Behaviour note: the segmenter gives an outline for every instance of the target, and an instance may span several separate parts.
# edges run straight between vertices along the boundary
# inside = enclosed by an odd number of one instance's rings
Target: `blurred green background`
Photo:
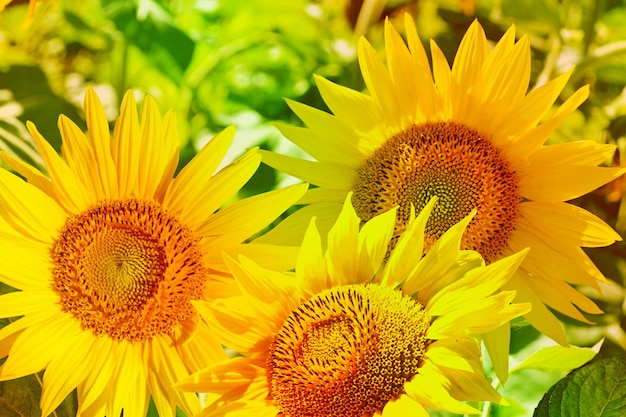
[[[532,88],[576,65],[576,70],[560,99],[560,103],[583,84],[591,85],[591,96],[550,140],[554,143],[585,139],[617,145],[618,151],[608,165],[626,164],[626,2],[610,0],[397,0],[393,1],[329,0],[227,0],[127,0],[37,1],[31,16],[27,1],[10,1],[0,18],[0,148],[40,166],[41,161],[23,124],[30,119],[55,148],[60,148],[60,135],[56,125],[59,114],[64,114],[83,127],[82,99],[86,86],[93,85],[102,100],[111,123],[115,120],[124,91],[133,89],[139,102],[148,94],[154,97],[162,111],[175,110],[181,135],[181,167],[214,135],[228,125],[237,125],[235,142],[225,161],[231,161],[253,146],[305,157],[270,124],[276,120],[300,123],[284,103],[286,97],[325,109],[311,76],[317,74],[359,91],[364,87],[356,59],[356,40],[364,34],[376,48],[383,52],[382,23],[386,15],[401,28],[404,11],[414,15],[422,41],[435,40],[451,62],[464,32],[474,19],[479,19],[491,41],[497,41],[511,24],[515,24],[518,36],[529,35],[532,48]],[[593,327],[564,319],[571,344],[588,347],[601,343],[596,360],[626,352],[625,314],[626,244],[620,242],[612,246],[587,251],[610,281],[601,295],[581,287],[606,312]],[[513,417],[531,415],[543,393],[572,368],[571,364],[558,369],[519,369],[502,390],[511,407],[493,407],[484,414]],[[622,178],[574,202],[610,223],[622,236],[626,236],[626,206]],[[0,416],[36,416],[41,379],[35,376],[0,384]],[[523,323],[513,329],[512,366],[551,343]],[[263,165],[241,192],[240,198],[276,188],[295,181]],[[57,417],[75,415],[75,398],[69,398],[57,411]]]

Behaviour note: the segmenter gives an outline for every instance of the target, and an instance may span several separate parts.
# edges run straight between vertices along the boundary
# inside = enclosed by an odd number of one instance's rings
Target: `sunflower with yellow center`
[[[405,15],[406,44],[388,21],[385,25],[387,67],[366,40],[361,38],[358,50],[361,69],[369,94],[360,93],[317,77],[317,85],[332,115],[293,101],[288,104],[307,126],[278,125],[283,134],[318,161],[308,161],[264,151],[264,163],[315,185],[300,201],[304,206],[259,241],[293,243],[303,235],[309,216],[317,215],[321,230],[327,230],[338,215],[343,199],[350,190],[356,213],[365,221],[398,205],[395,236],[406,228],[412,204],[419,212],[434,195],[440,199],[426,227],[425,240],[427,249],[448,229],[474,209],[478,211],[462,237],[462,248],[479,251],[488,264],[527,247],[531,249],[518,272],[505,287],[517,290],[517,300],[532,303],[533,309],[525,317],[532,325],[561,344],[568,344],[560,323],[547,307],[587,323],[582,313],[602,313],[592,301],[571,287],[571,283],[595,286],[605,278],[580,248],[606,246],[621,238],[608,225],[590,213],[564,201],[574,199],[624,174],[625,169],[597,167],[612,157],[616,147],[585,141],[543,146],[550,135],[588,96],[588,87],[582,87],[554,111],[549,111],[572,74],[572,70],[527,93],[530,76],[530,45],[526,35],[516,42],[512,26],[491,50],[482,28],[476,20],[465,34],[451,68],[435,42],[431,42],[433,72],[412,20]],[[508,338],[508,329],[500,329],[498,338]]]
[[[335,224],[328,234],[327,250],[323,253],[322,240],[313,220],[305,235],[294,274],[289,275],[263,268],[244,256],[227,261],[241,291],[241,295],[212,302],[193,303],[206,321],[218,323],[216,330],[223,344],[244,355],[211,366],[179,382],[176,389],[211,392],[210,403],[198,416],[272,416],[307,417],[428,416],[426,407],[464,414],[479,412],[463,401],[502,401],[500,397],[485,378],[482,369],[479,344],[474,335],[484,333],[528,311],[529,304],[511,304],[514,291],[498,291],[522,262],[526,250],[486,265],[478,253],[459,249],[463,233],[473,213],[445,232],[423,257],[425,229],[434,203],[427,204],[417,218],[412,217],[391,254],[387,249],[395,227],[395,209],[373,217],[359,230],[360,221],[348,197]]]
[[[0,280],[18,290],[0,296],[0,318],[23,316],[0,330],[0,358],[7,357],[0,369],[0,381],[17,378],[44,370],[41,404],[42,415],[48,416],[73,389],[78,388],[78,416],[135,416],[145,416],[151,396],[161,416],[174,416],[177,406],[190,415],[201,410],[197,395],[174,391],[170,384],[225,357],[224,351],[213,337],[208,323],[200,320],[191,300],[207,300],[235,294],[232,277],[223,261],[222,253],[244,253],[277,269],[293,267],[298,249],[259,244],[241,244],[301,197],[306,187],[298,186],[252,197],[217,210],[233,197],[260,165],[260,156],[254,148],[236,162],[213,175],[233,139],[234,129],[228,128],[215,137],[173,178],[178,162],[179,140],[173,112],[162,119],[153,99],[146,98],[140,124],[132,92],[125,95],[112,137],[100,102],[92,89],[87,89],[85,103],[88,137],[73,123],[62,115],[59,121],[63,142],[61,158],[32,125],[28,125],[48,169],[47,175],[5,154],[2,158],[29,182],[0,168]]]

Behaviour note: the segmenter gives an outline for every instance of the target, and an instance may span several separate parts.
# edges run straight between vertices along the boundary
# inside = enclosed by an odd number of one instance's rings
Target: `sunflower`
[[[509,278],[524,258],[526,250],[486,265],[477,252],[459,250],[461,237],[473,213],[445,232],[422,258],[424,231],[433,203],[429,203],[416,218],[412,218],[393,251],[387,256],[387,248],[395,226],[395,210],[375,216],[358,229],[360,222],[348,197],[334,227],[329,231],[327,250],[323,252],[320,235],[313,219],[305,235],[295,272],[291,275],[262,268],[244,256],[226,260],[241,290],[241,295],[212,302],[194,302],[204,320],[217,323],[216,331],[225,345],[243,355],[211,366],[179,382],[175,387],[182,390],[211,392],[210,402],[199,416],[287,416],[294,417],[428,416],[425,407],[464,414],[479,412],[463,401],[502,401],[483,375],[479,344],[474,335],[484,333],[528,311],[529,304],[511,304],[515,292],[498,290]]]
[[[264,163],[314,185],[299,203],[305,205],[259,241],[264,242],[296,243],[304,233],[309,216],[317,215],[321,230],[327,230],[339,213],[343,199],[350,190],[357,215],[366,220],[397,205],[396,236],[406,227],[412,205],[420,211],[433,195],[441,199],[427,225],[425,239],[427,249],[454,224],[474,209],[478,211],[464,234],[461,247],[478,251],[489,263],[528,247],[532,250],[506,288],[517,290],[517,301],[532,303],[533,308],[525,317],[534,327],[563,345],[568,344],[561,324],[546,306],[578,320],[588,322],[582,313],[601,314],[597,306],[569,284],[581,284],[596,287],[605,278],[580,248],[605,246],[622,239],[607,224],[588,212],[564,201],[574,199],[626,173],[623,168],[604,168],[597,165],[611,158],[616,147],[585,141],[543,146],[549,135],[588,97],[588,86],[579,89],[554,111],[550,110],[573,71],[569,71],[527,93],[530,76],[530,45],[526,35],[516,42],[512,26],[491,50],[480,23],[473,22],[462,40],[451,68],[435,43],[431,41],[432,72],[412,19],[405,15],[406,44],[389,22],[385,22],[386,67],[367,40],[359,39],[358,58],[369,94],[357,92],[317,76],[316,83],[332,115],[296,102],[288,102],[307,127],[277,125],[284,135],[317,160],[304,160],[263,151]],[[499,336],[505,337],[509,329],[500,329]]]
[[[267,225],[305,192],[301,186],[255,196],[215,211],[234,196],[260,165],[260,156],[254,148],[236,162],[213,175],[233,139],[234,129],[228,128],[216,136],[172,179],[178,163],[179,141],[174,115],[170,112],[162,120],[154,101],[147,97],[140,124],[132,92],[126,93],[112,137],[101,103],[92,89],[87,89],[85,103],[89,139],[75,124],[61,115],[59,123],[63,141],[61,158],[30,123],[28,127],[43,157],[49,176],[5,154],[3,158],[28,181],[0,168],[0,258],[2,266],[0,280],[18,290],[0,296],[0,318],[23,316],[0,330],[0,359],[9,355],[0,369],[0,381],[16,378],[44,370],[41,404],[42,415],[48,416],[73,389],[77,388],[80,416],[135,416],[145,415],[151,396],[161,416],[174,416],[177,406],[190,415],[201,410],[197,395],[174,391],[170,384],[226,356],[220,345],[214,340],[209,326],[200,319],[190,301],[233,295],[233,281],[222,259],[222,253],[244,253],[279,269],[293,266],[298,249],[241,243]]]

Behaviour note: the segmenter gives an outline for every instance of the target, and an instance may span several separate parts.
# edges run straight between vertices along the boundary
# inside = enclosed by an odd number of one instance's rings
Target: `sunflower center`
[[[174,217],[170,215],[157,203],[131,199],[102,203],[68,219],[52,249],[53,271],[53,288],[60,296],[62,308],[76,317],[84,327],[99,335],[107,335],[117,340],[142,341],[155,336],[172,332],[176,325],[192,317],[195,312],[189,300],[202,298],[207,271],[203,264],[197,237]]]
[[[421,304],[389,287],[377,285],[348,285],[325,290],[303,304],[291,313],[274,339],[267,359],[268,381],[272,398],[286,417],[357,417],[370,416],[382,410],[386,403],[404,393],[404,384],[417,374],[425,356],[429,319]]]
[[[443,233],[475,209],[477,213],[468,227],[462,239],[462,249],[476,250],[489,262],[497,259],[506,246],[519,214],[518,178],[501,152],[489,139],[463,124],[452,122],[432,122],[419,125],[414,125],[388,139],[365,163],[359,171],[352,202],[358,215],[364,222],[398,205],[395,238],[404,230],[409,218],[412,203],[418,213],[434,196],[438,196],[438,202],[426,226],[425,237],[426,248],[430,247]]]

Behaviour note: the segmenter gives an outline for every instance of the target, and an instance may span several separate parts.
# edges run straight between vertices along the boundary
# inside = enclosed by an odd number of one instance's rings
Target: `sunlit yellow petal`
[[[188,186],[175,192],[189,192],[186,197],[177,201],[165,201],[174,212],[180,212],[180,216],[189,224],[196,226],[200,230],[206,222],[206,213],[212,213],[231,199],[252,176],[260,164],[261,156],[253,148],[232,164],[225,167],[209,180],[201,180],[201,172],[196,173],[193,179],[188,180],[198,183],[195,189]],[[170,188],[165,196],[171,196],[175,191]],[[178,200],[179,197],[172,197]],[[198,187],[201,183],[203,187]],[[180,206],[184,202],[184,206]]]
[[[222,210],[214,216],[199,229],[200,233],[207,235],[227,235],[237,242],[242,242],[272,222],[283,212],[285,207],[291,206],[303,195],[307,188],[307,184],[300,184],[250,197]]]
[[[12,379],[38,372],[46,367],[53,357],[64,351],[69,347],[80,330],[76,323],[68,320],[58,320],[60,312],[50,311],[48,319],[37,324],[23,331],[12,346],[8,357],[0,371],[0,380]]]
[[[221,132],[208,142],[184,168],[180,172],[175,179],[171,181],[163,204],[168,207],[174,210],[180,210],[187,204],[186,197],[191,196],[198,197],[202,188],[206,186],[208,179],[212,176],[233,140],[235,131],[234,127],[229,127]]]
[[[322,246],[321,237],[315,224],[315,218],[313,218],[310,223],[306,233],[305,233],[301,247],[298,256],[296,267],[296,274],[300,281],[306,284],[309,289],[315,293],[322,291],[327,285],[327,273]]]
[[[99,173],[101,185],[94,181],[93,185],[99,199],[106,197],[113,198],[117,198],[119,194],[118,189],[117,169],[111,156],[111,137],[108,122],[101,103],[95,92],[92,88],[87,88],[85,95],[85,112],[89,135],[96,163],[91,169]]]
[[[388,402],[383,410],[382,415],[384,417],[400,417],[404,416],[423,417],[427,417],[430,415],[423,406],[406,395],[401,395],[398,399]]]
[[[409,397],[430,408],[447,410],[459,414],[471,414],[478,413],[478,410],[457,400],[452,397],[446,387],[449,382],[442,375],[437,367],[427,362],[420,370],[420,373],[413,378],[409,383],[405,384],[406,393]]]
[[[0,272],[0,276],[3,282],[17,289],[28,291],[36,291],[42,289],[48,289],[50,285],[50,281],[49,272],[52,265],[48,257],[49,249],[46,244],[29,239],[3,238],[0,241],[0,262],[4,265]]]
[[[65,398],[85,377],[92,365],[90,354],[95,340],[94,336],[87,333],[80,332],[73,337],[64,355],[58,355],[52,358],[46,369],[43,379],[43,383],[46,388],[42,393],[41,403],[42,415],[48,415],[58,407],[58,406]]]
[[[323,203],[306,206],[297,210],[283,221],[262,236],[256,239],[255,242],[262,243],[270,242],[281,245],[297,245],[301,244],[302,238],[308,224],[314,215],[316,218],[316,223],[321,235],[325,235],[330,230],[342,208],[342,202],[334,202],[332,203]]]
[[[365,223],[361,229],[358,239],[358,245],[357,268],[360,276],[367,277],[367,276],[374,277],[375,274],[382,265],[387,252],[389,243],[394,231],[396,213],[394,208],[388,212],[374,218]]]
[[[513,289],[516,293],[515,302],[530,303],[532,306],[531,310],[524,315],[524,318],[542,333],[564,346],[569,346],[562,325],[550,310],[546,307],[542,301],[527,284],[527,280],[532,279],[524,270],[518,270],[514,276],[505,286],[506,289]]]
[[[347,123],[357,132],[365,135],[369,141],[381,143],[384,139],[383,133],[380,128],[376,123],[376,110],[374,106],[374,102],[371,97],[333,83],[319,76],[315,76],[315,81],[322,96],[332,112],[339,118]]]
[[[583,247],[596,247],[605,246],[622,239],[619,235],[605,223],[597,217],[583,209],[574,205],[562,202],[548,203],[529,201],[519,205],[523,216],[534,229],[543,231],[560,241]]]
[[[41,154],[49,174],[53,182],[54,197],[65,210],[72,213],[78,213],[87,207],[87,205],[93,202],[93,192],[85,188],[85,187],[52,147],[38,131],[34,125],[28,122],[27,126]]]
[[[390,126],[392,132],[402,128],[407,125],[409,121],[405,119],[404,123],[400,118],[403,114],[400,110],[400,104],[393,92],[393,82],[382,61],[372,46],[362,37],[358,43],[359,62],[366,85],[372,96],[379,104],[385,119]]]
[[[58,302],[58,297],[49,291],[42,289],[25,292],[17,291],[0,295],[0,318],[15,317],[35,313],[39,311],[56,309],[55,303]]]
[[[359,229],[360,219],[357,217],[348,197],[345,202],[342,210],[335,224],[328,233],[328,271],[330,276],[339,284],[345,284],[350,283],[360,278],[368,278],[360,275],[361,271],[357,269]]]
[[[326,187],[333,189],[345,189],[356,177],[356,172],[352,169],[341,164],[324,163],[309,161],[303,161],[299,159],[273,153],[266,151],[261,151],[263,162],[287,174],[301,178],[306,182],[314,183]]]
[[[127,197],[138,192],[138,180],[140,161],[142,157],[140,153],[141,142],[140,141],[140,130],[136,104],[132,91],[128,91],[123,98],[121,106],[120,115],[115,124],[113,135],[111,152],[115,164],[118,170],[118,184],[120,197]]]
[[[511,333],[511,329],[510,322],[507,322],[502,325],[488,332],[483,335],[483,341],[488,353],[494,367],[494,370],[499,381],[504,384],[508,380],[509,364],[509,349]]]
[[[55,201],[38,189],[25,182],[18,177],[5,170],[0,170],[0,211],[7,222],[19,232],[24,234],[35,240],[43,242],[50,242],[65,219],[65,214]]]

